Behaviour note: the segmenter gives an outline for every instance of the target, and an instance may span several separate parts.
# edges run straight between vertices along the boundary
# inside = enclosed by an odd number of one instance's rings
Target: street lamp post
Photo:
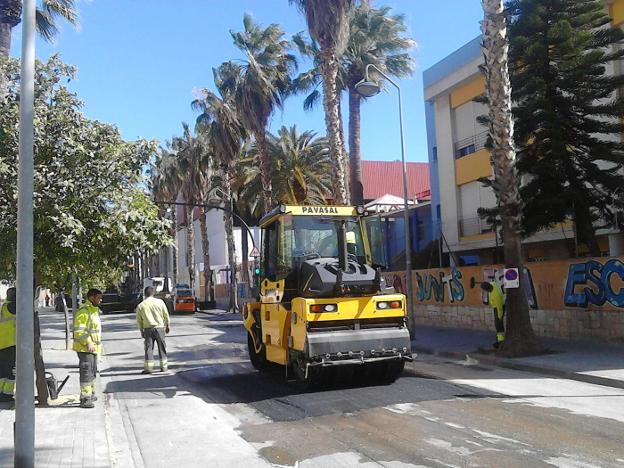
[[[401,89],[397,83],[393,81],[390,77],[372,63],[366,66],[364,79],[357,83],[355,87],[359,94],[365,97],[371,97],[378,94],[381,90],[379,83],[369,80],[369,71],[371,67],[373,68],[398,90],[398,101],[400,132],[403,186],[404,208],[405,252],[406,258],[405,262],[406,276],[406,290],[408,314],[410,321],[410,326],[413,334],[415,331],[415,320],[413,308],[412,285],[411,243],[409,223],[409,204],[407,178],[407,169],[405,157],[405,149]]]
[[[35,59],[35,0],[24,0],[23,7],[22,40],[20,89],[20,116],[18,190],[17,257],[17,308],[19,312],[16,317],[17,331],[15,417],[15,437],[14,466],[20,468],[34,466],[35,415],[34,402],[34,312],[33,263],[33,198],[34,176],[34,85]]]

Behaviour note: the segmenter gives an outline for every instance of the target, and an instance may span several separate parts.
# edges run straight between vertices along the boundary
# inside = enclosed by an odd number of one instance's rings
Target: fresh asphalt
[[[170,373],[141,376],[143,345],[132,314],[106,315],[103,319],[105,357],[101,371],[107,409],[108,443],[120,466],[132,462],[135,466],[156,467],[230,466],[371,467],[401,467],[408,466],[453,467],[476,466],[506,467],[547,466],[571,467],[624,466],[624,390],[430,356],[419,356],[393,385],[348,385],[338,382],[329,387],[305,393],[279,366],[262,373],[255,371],[247,359],[246,339],[239,314],[199,313],[192,316],[174,315],[168,340]]]

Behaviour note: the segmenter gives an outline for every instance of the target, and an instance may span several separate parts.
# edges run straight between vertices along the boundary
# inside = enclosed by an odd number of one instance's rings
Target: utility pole
[[[33,245],[33,198],[34,176],[34,83],[35,61],[35,17],[36,11],[35,0],[23,0],[23,9],[20,96],[20,122],[19,145],[17,251],[17,318],[17,333],[15,431],[14,465],[18,468],[34,468],[34,446],[35,424],[34,391],[34,324]]]

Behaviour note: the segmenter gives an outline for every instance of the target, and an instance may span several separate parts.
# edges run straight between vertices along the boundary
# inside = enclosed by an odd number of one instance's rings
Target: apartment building
[[[475,98],[485,93],[485,80],[479,69],[483,62],[481,47],[481,37],[477,37],[424,72],[423,76],[431,192],[433,238],[442,237],[444,252],[454,252],[450,260],[456,262],[463,257],[478,257],[481,264],[500,260],[500,249],[496,248],[502,241],[491,226],[476,213],[479,208],[491,208],[497,204],[493,191],[477,180],[483,177],[492,178],[493,174],[489,152],[485,147],[487,136],[487,128],[479,124],[477,117],[489,113],[486,105],[475,102]],[[547,231],[543,231],[525,240],[524,254],[527,260],[538,260],[566,258],[574,248],[575,238],[574,225],[570,221]],[[604,230],[598,232],[601,251],[604,255],[619,255],[624,253],[624,243],[621,234]],[[614,25],[624,25],[624,0],[615,0],[608,3]],[[609,72],[622,73],[621,63]],[[584,254],[582,247],[578,254]]]

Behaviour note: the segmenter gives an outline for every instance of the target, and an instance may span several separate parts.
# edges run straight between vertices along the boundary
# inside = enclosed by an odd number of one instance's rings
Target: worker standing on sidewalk
[[[499,283],[495,279],[490,282],[483,282],[481,285],[481,289],[487,292],[488,301],[488,305],[493,308],[496,332],[496,341],[493,346],[496,350],[505,339],[504,317],[505,311],[505,305],[506,297]]]
[[[7,291],[7,297],[0,311],[0,401],[10,401],[14,398],[15,390],[16,341],[16,288],[9,288]]]
[[[80,407],[85,408],[94,408],[94,401],[98,399],[94,396],[98,357],[101,352],[101,324],[98,307],[102,299],[102,292],[96,289],[90,289],[87,293],[87,299],[78,310],[74,317],[74,340],[73,349],[77,352],[79,361],[80,399]]]
[[[167,307],[163,300],[153,297],[155,292],[153,287],[146,287],[144,291],[145,298],[137,307],[136,316],[138,327],[144,340],[145,357],[143,374],[150,374],[154,371],[153,349],[155,341],[158,346],[161,371],[166,372],[168,367],[165,338],[165,334],[168,334],[170,330],[170,321]]]

